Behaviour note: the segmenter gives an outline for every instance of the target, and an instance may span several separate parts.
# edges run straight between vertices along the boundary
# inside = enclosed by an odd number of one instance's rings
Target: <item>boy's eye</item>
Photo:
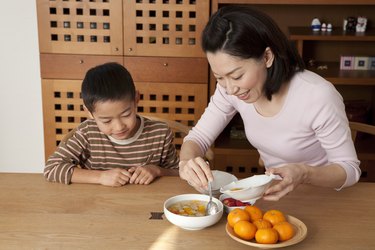
[[[242,75],[238,77],[235,77],[233,78],[234,80],[238,80],[242,78],[243,75]]]
[[[108,124],[112,121],[110,120],[105,120],[107,121],[102,121],[103,124]]]

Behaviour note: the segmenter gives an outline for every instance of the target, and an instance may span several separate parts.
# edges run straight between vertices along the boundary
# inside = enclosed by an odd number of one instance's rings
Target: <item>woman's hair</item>
[[[294,75],[297,71],[303,71],[305,67],[303,61],[295,47],[287,38],[275,22],[270,17],[263,13],[253,9],[245,5],[231,5],[220,8],[216,13],[212,15],[202,34],[202,47],[205,53],[209,52],[214,53],[220,51],[239,58],[246,59],[253,58],[257,60],[262,58],[268,46],[275,56],[272,66],[268,69],[266,82],[264,85],[263,90],[268,100],[271,100],[273,94],[278,92],[282,84],[288,82]]]
[[[112,101],[127,100],[134,101],[136,93],[134,83],[132,78],[129,72],[121,65],[117,63],[112,62],[110,63],[106,63],[92,68],[88,70],[82,83],[81,89],[81,93],[83,101],[88,110],[91,112],[95,111],[95,104],[100,101]]]

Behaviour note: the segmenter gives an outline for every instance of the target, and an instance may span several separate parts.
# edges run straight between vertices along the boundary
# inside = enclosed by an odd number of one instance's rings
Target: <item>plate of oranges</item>
[[[231,238],[243,244],[264,249],[279,248],[296,244],[302,241],[307,236],[307,227],[301,220],[289,215],[285,215],[282,211],[274,209],[263,212],[261,209],[253,205],[254,206],[247,206],[244,208],[235,208],[229,213],[227,217],[226,232]]]

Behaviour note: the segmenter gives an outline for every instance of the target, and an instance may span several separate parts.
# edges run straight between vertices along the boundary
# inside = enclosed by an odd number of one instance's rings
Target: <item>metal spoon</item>
[[[219,211],[218,207],[216,203],[212,201],[212,191],[211,182],[208,182],[209,198],[210,196],[209,202],[207,204],[206,211],[206,215],[211,215],[215,214]]]

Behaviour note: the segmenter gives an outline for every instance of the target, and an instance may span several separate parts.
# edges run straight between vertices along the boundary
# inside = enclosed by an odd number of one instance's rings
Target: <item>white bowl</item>
[[[220,188],[234,181],[238,181],[237,177],[229,173],[222,171],[217,170],[213,170],[211,171],[214,178],[214,179],[211,185],[212,187],[212,193],[213,197],[219,198],[220,194],[221,196]],[[200,192],[204,194],[208,194],[208,190],[200,190]]]
[[[235,181],[221,188],[220,191],[225,194],[235,199],[239,200],[243,202],[248,202],[254,204],[257,199],[261,198],[266,190],[271,184],[273,180],[278,177],[272,174],[270,175],[257,175],[237,181]]]
[[[207,227],[211,226],[218,222],[221,218],[223,214],[223,206],[222,202],[217,199],[213,197],[213,201],[218,205],[219,210],[216,214],[198,217],[191,217],[174,214],[167,209],[170,205],[181,201],[192,200],[199,200],[209,202],[209,196],[201,194],[181,194],[183,195],[178,195],[170,198],[164,202],[164,213],[167,219],[173,224],[181,228],[189,230],[200,230]]]

